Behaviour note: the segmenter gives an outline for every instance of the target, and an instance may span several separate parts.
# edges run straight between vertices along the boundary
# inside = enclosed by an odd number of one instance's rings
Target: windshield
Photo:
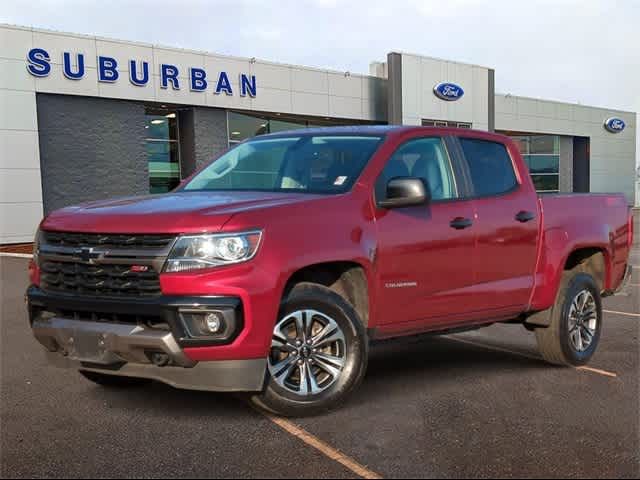
[[[250,140],[239,145],[220,157],[194,177],[183,189],[188,191],[199,190],[213,191],[224,190],[292,191],[314,193],[343,193],[350,189],[371,157],[383,140],[382,136],[305,135]]]

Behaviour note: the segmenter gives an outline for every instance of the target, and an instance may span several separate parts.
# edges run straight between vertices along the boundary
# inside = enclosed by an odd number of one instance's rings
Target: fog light
[[[208,340],[223,341],[230,337],[235,331],[238,325],[234,308],[228,308],[216,309],[215,307],[211,309],[201,308],[179,308],[179,317],[184,329],[184,339],[192,339],[196,341],[204,341]]]
[[[218,333],[222,330],[224,325],[222,315],[216,312],[207,313],[204,318],[205,325],[208,332],[214,334]]]

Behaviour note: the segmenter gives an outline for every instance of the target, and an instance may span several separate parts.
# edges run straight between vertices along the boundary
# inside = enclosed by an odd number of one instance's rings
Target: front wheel
[[[318,414],[337,406],[360,384],[365,374],[368,357],[368,339],[363,325],[354,309],[344,298],[324,286],[308,283],[302,283],[295,286],[283,302],[278,320],[274,328],[270,353],[268,360],[266,390],[261,394],[251,398],[257,406],[277,414],[287,416],[302,416]]]
[[[553,308],[551,325],[547,328],[536,329],[536,336],[539,349],[544,359],[553,364],[575,366],[586,365],[596,352],[602,332],[602,312],[601,295],[596,283],[591,275],[576,270],[565,272],[561,284],[556,303]]]

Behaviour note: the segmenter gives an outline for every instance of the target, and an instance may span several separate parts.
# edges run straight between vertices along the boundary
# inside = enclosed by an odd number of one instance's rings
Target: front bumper
[[[32,285],[27,291],[26,296],[29,308],[29,313],[31,324],[52,313],[59,317],[94,321],[133,324],[148,323],[163,324],[167,326],[180,348],[227,345],[233,342],[240,334],[244,327],[244,315],[240,298],[229,296],[171,296],[118,298],[110,297],[98,298],[47,292]],[[194,336],[190,333],[191,329],[185,322],[185,316],[180,313],[199,311],[217,311],[223,313],[228,325],[221,336],[202,337]]]
[[[149,379],[161,382],[176,388],[188,390],[219,392],[260,392],[263,388],[265,379],[266,361],[262,359],[201,362],[190,368],[170,366],[160,367],[148,364],[140,364],[128,363],[114,367],[101,366],[79,362],[63,356],[58,353],[46,352],[48,363],[58,367],[88,371],[109,375]]]
[[[264,385],[266,358],[201,362],[193,360],[185,354],[184,347],[226,345],[237,337],[242,330],[242,306],[239,299],[231,297],[175,297],[165,296],[147,299],[98,299],[48,293],[36,287],[30,287],[27,294],[30,321],[35,338],[46,348],[50,361],[56,365],[114,375],[153,379],[179,388],[214,391],[260,391]],[[182,315],[182,311],[221,310],[232,327],[224,331],[225,338],[209,339],[191,337]]]

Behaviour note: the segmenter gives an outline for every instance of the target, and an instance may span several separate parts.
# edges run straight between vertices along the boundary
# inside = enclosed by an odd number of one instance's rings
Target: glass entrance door
[[[145,113],[146,148],[149,172],[150,194],[169,192],[179,184],[181,179],[178,124],[177,113],[173,111],[161,109],[147,109]]]

